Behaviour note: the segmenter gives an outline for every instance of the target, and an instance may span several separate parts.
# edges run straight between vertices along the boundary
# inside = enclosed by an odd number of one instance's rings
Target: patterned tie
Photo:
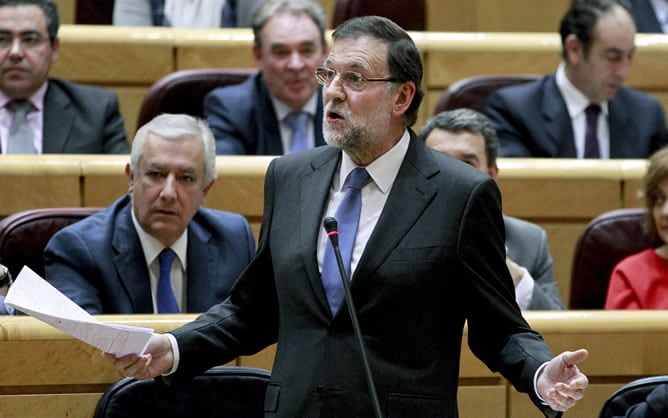
[[[179,309],[172,289],[171,280],[171,270],[172,264],[176,255],[174,251],[170,248],[166,248],[159,254],[160,274],[157,291],[157,303],[158,313],[178,313]]]
[[[292,153],[308,149],[308,136],[306,131],[306,127],[309,115],[307,112],[291,112],[284,119],[285,123],[290,127],[292,133],[289,152]]]
[[[7,108],[15,113],[9,131],[7,146],[7,154],[35,154],[33,140],[33,132],[27,120],[27,113],[31,110],[32,106],[31,102],[27,100],[14,100],[7,104]]]
[[[370,177],[366,169],[359,167],[351,172],[348,179],[348,188],[335,214],[339,230],[339,239],[341,256],[346,270],[346,278],[350,280],[351,266],[351,261],[355,238],[358,228],[362,203],[361,198],[361,189],[368,181]],[[332,314],[335,316],[344,298],[344,290],[334,251],[330,241],[326,243],[321,276]]]
[[[601,110],[599,106],[595,104],[591,104],[585,109],[586,119],[585,149],[584,154],[584,158],[600,158],[598,139],[597,134],[597,128],[598,116]]]

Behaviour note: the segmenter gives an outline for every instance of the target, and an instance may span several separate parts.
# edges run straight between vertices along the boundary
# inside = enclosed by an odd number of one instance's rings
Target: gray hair
[[[441,112],[429,119],[424,125],[419,134],[419,138],[425,141],[433,129],[440,129],[452,132],[459,132],[464,131],[476,134],[481,134],[484,139],[488,168],[490,168],[495,164],[499,150],[499,142],[496,131],[491,122],[485,115],[472,109],[466,108],[453,109],[455,110]]]
[[[261,47],[261,31],[269,19],[276,15],[284,13],[289,13],[294,15],[305,14],[310,17],[319,29],[322,46],[326,45],[325,33],[326,25],[326,20],[325,13],[320,3],[314,0],[268,0],[254,12],[251,22],[251,26],[254,34],[254,44]]]
[[[213,180],[217,178],[216,161],[216,146],[214,137],[207,123],[203,120],[184,114],[161,114],[142,126],[136,133],[132,143],[132,148],[130,162],[132,172],[137,173],[139,162],[143,154],[146,140],[150,132],[167,140],[177,140],[184,137],[190,137],[200,139],[204,146],[205,171],[204,176],[204,184],[207,185]]]

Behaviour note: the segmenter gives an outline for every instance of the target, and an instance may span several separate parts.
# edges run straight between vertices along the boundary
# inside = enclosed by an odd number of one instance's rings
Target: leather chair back
[[[153,83],[145,95],[141,105],[137,122],[137,128],[142,126],[156,116],[163,113],[182,113],[197,117],[203,117],[203,99],[212,89],[240,83],[258,71],[257,69],[235,69],[207,68],[205,69],[196,69],[182,70],[171,73]]]
[[[218,366],[208,370],[189,381],[181,383],[174,382],[168,386],[161,379],[143,380],[139,381],[126,377],[113,384],[103,395],[98,403],[93,418],[142,418],[147,417],[174,418],[187,417],[210,418],[251,418],[264,416],[264,398],[270,375],[269,371],[255,368],[231,366]]]
[[[604,404],[598,418],[625,417],[629,409],[642,402],[649,402],[649,406],[654,413],[650,417],[666,416],[664,415],[656,415],[662,410],[664,414],[668,409],[668,375],[655,376],[637,379],[624,385],[611,394]],[[655,390],[661,385],[662,396],[656,396],[654,399],[648,400],[648,395]],[[648,417],[639,410],[635,410],[636,414],[632,414],[633,417]],[[661,402],[661,405],[652,404],[652,402]]]
[[[573,260],[571,280],[571,292],[569,302],[569,309],[603,309],[611,273],[617,263],[627,256],[658,245],[657,238],[649,236],[645,233],[642,225],[646,210],[642,208],[625,208],[604,213],[593,219],[585,228],[577,240]]]
[[[480,112],[484,111],[488,97],[499,88],[521,84],[536,80],[542,76],[530,73],[526,75],[502,75],[474,76],[459,80],[452,84],[442,93],[434,110],[434,114],[444,111],[451,110],[458,108],[470,108]]]
[[[390,19],[406,30],[413,31],[426,31],[426,0],[393,0],[390,2],[386,2],[374,0],[336,0],[332,22],[332,27],[335,28],[346,20],[355,17],[371,15],[376,15],[385,17]]]
[[[0,221],[0,263],[6,266],[15,279],[25,264],[42,277],[44,277],[44,262],[43,255],[44,249],[53,235],[61,229],[82,219],[100,210],[100,208],[84,207],[75,207],[71,208],[45,208],[25,210],[13,214]]]

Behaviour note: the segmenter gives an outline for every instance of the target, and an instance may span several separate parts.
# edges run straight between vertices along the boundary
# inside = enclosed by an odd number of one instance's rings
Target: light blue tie
[[[33,132],[27,120],[27,115],[32,107],[31,101],[25,100],[15,100],[7,104],[7,108],[14,113],[8,136],[7,149],[7,154],[35,154],[33,140]]]
[[[309,114],[305,112],[291,112],[284,119],[286,124],[291,128],[291,137],[289,153],[292,153],[308,149],[308,136],[306,128]]]
[[[172,264],[176,255],[174,251],[170,248],[166,248],[159,254],[160,274],[157,290],[157,303],[158,313],[178,313],[179,310],[171,284],[171,270]]]
[[[346,270],[346,278],[350,280],[351,268],[351,261],[354,243],[358,228],[362,203],[361,196],[361,189],[368,181],[370,177],[365,168],[357,167],[349,174],[347,191],[335,214],[338,225],[340,250],[343,263]],[[343,300],[344,290],[334,251],[331,242],[327,241],[325,250],[321,276],[332,314],[336,314]]]

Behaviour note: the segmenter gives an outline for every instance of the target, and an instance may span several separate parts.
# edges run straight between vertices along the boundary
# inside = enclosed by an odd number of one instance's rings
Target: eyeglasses
[[[339,79],[344,87],[353,91],[362,91],[365,87],[367,82],[395,82],[399,81],[395,77],[383,78],[368,78],[357,72],[351,71],[346,71],[339,73],[335,70],[323,67],[316,68],[315,75],[316,81],[323,86],[329,86],[336,76],[339,74]]]
[[[38,33],[32,33],[34,32],[20,34],[19,36],[15,38],[12,34],[4,32],[6,33],[0,33],[0,50],[11,48],[16,38],[18,38],[20,44],[22,48],[28,49],[32,49],[36,48],[40,46],[46,41],[45,37]]]

